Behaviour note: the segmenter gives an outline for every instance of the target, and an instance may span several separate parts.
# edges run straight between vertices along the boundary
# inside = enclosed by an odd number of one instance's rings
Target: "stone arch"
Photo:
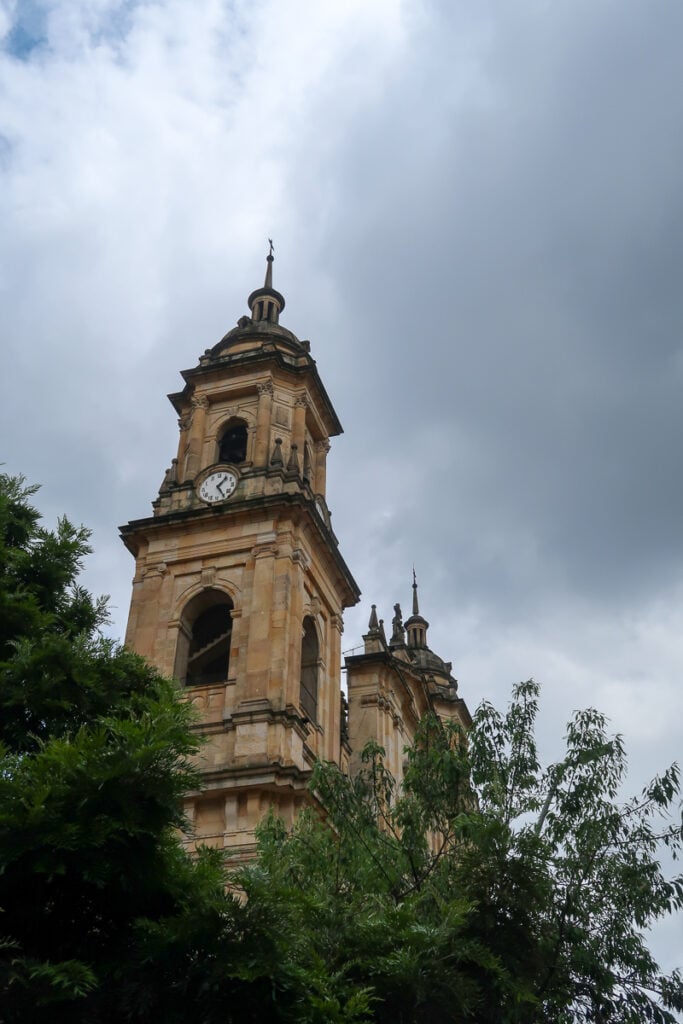
[[[182,609],[175,662],[175,675],[185,686],[197,686],[226,682],[228,678],[232,632],[232,616],[234,604],[231,598],[225,591],[212,587],[205,587],[188,600]]]
[[[320,639],[314,619],[310,614],[303,618],[302,629],[300,684],[300,705],[305,715],[311,722],[318,723],[319,681],[321,660],[320,653]]]

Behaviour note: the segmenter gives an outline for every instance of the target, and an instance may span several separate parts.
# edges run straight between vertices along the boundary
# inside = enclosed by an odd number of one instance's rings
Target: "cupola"
[[[423,649],[427,648],[427,630],[430,624],[419,614],[418,591],[415,572],[413,568],[413,592],[412,615],[405,622],[405,628],[407,632],[407,646],[412,649]]]
[[[274,260],[273,249],[273,241],[269,239],[269,252],[266,258],[267,265],[264,284],[262,288],[255,290],[249,295],[248,303],[253,323],[266,322],[278,325],[280,313],[285,309],[285,300],[281,293],[272,287],[273,265]]]

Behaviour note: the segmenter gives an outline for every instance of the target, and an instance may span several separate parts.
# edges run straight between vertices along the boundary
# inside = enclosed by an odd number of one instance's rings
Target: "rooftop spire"
[[[378,620],[375,604],[372,604],[368,627],[368,632],[363,635],[365,654],[378,653],[386,646],[386,641],[383,635],[382,629]]]
[[[413,582],[412,586],[413,590],[412,611],[411,617],[404,623],[408,634],[408,647],[413,648],[427,648],[427,636],[428,622],[419,614],[418,593],[418,589],[415,570],[413,565]]]
[[[273,274],[274,250],[273,241],[269,238],[269,250],[266,260],[266,270],[264,286],[251,293],[248,299],[248,304],[252,314],[253,323],[264,321],[275,324],[279,323],[279,315],[285,307],[285,300],[281,293],[273,288]]]
[[[272,266],[274,261],[274,257],[273,253],[274,249],[272,239],[268,238],[269,246],[269,252],[266,258],[267,264],[265,279],[263,288],[272,289]]]

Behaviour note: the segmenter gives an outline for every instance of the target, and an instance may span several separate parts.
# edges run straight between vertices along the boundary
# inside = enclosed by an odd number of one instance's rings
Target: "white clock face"
[[[223,501],[231,496],[235,490],[238,482],[238,478],[236,474],[229,470],[217,470],[205,478],[200,485],[198,491],[199,497],[207,503],[215,503]]]

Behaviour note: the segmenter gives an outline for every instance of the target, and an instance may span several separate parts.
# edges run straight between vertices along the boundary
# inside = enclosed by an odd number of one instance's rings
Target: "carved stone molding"
[[[191,399],[191,404],[194,409],[207,409],[209,405],[209,401],[206,396],[200,395],[201,396],[196,396]]]
[[[257,392],[259,396],[264,395],[268,395],[272,397],[274,393],[274,386],[272,380],[268,380],[257,384]]]
[[[301,565],[302,569],[306,572],[309,570],[311,563],[309,558],[305,551],[300,548],[295,548],[292,553],[292,560],[293,562]]]
[[[266,542],[267,543],[257,544],[251,550],[252,556],[256,559],[264,557],[275,557],[277,554],[277,544]]]
[[[143,573],[143,578],[148,578],[157,576],[162,577],[167,574],[168,569],[167,565],[164,561],[148,566]]]
[[[330,441],[326,439],[315,441],[314,448],[317,453],[321,452],[326,454],[330,451],[331,447]]]

